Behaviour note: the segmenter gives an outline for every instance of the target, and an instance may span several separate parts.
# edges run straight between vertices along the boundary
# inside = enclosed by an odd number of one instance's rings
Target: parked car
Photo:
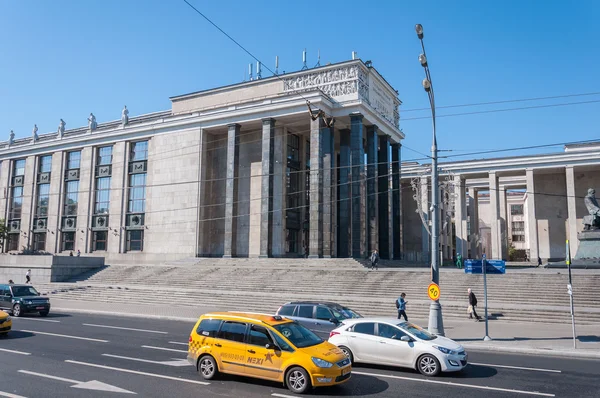
[[[38,312],[43,317],[47,316],[50,310],[50,300],[46,297],[40,297],[40,293],[32,286],[27,284],[0,284],[0,309],[11,312],[14,317],[19,317],[26,313]]]
[[[328,339],[330,332],[341,324],[342,321],[349,319],[362,318],[360,314],[352,310],[337,303],[321,301],[297,301],[293,302],[289,302],[283,305],[277,310],[276,315],[284,316],[297,321],[324,339]]]
[[[0,335],[5,335],[11,330],[12,326],[12,321],[10,315],[3,311],[0,311]]]
[[[403,322],[393,318],[363,318],[344,321],[342,325],[331,332],[329,341],[339,347],[354,362],[358,362],[382,365],[407,367],[419,370],[424,376],[435,376],[442,372],[453,372],[462,370],[467,364],[467,354],[462,346],[449,338],[433,335],[418,326],[408,322]]]

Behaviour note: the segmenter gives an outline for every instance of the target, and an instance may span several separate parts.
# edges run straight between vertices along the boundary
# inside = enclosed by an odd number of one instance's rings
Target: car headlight
[[[33,304],[34,303],[30,300],[26,300],[25,303],[26,304],[31,305],[29,304]]]
[[[11,321],[12,318],[9,316],[3,321],[6,322]]]
[[[327,361],[323,360],[319,358],[311,357],[312,360],[315,365],[321,368],[329,368],[333,366],[333,364]]]
[[[434,348],[438,349],[440,351],[445,354],[454,355],[456,355],[456,352],[452,350],[448,349],[444,347],[438,346],[434,346]]]

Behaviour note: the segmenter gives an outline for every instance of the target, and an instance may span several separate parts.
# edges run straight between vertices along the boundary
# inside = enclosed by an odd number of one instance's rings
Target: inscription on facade
[[[50,173],[40,173],[38,176],[38,182],[39,184],[50,183]]]
[[[111,175],[111,170],[109,165],[105,165],[107,166],[100,166],[98,169],[98,177],[107,177]]]
[[[23,186],[24,182],[24,176],[15,176],[13,182],[14,185],[17,186]]]
[[[67,175],[67,180],[78,180],[79,178],[79,170],[68,170]]]
[[[145,162],[136,162],[131,164],[131,172],[134,173],[144,173],[146,170],[146,166]]]

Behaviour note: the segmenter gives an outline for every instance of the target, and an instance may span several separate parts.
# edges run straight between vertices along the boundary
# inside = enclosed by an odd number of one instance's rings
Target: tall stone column
[[[333,192],[335,166],[334,156],[333,127],[333,120],[330,119],[327,126],[323,128],[321,132],[322,160],[323,164],[322,195],[322,213],[323,233],[322,231],[323,249],[322,256],[325,258],[331,258],[333,251],[332,241],[333,231],[333,211],[334,207],[333,200],[335,196]]]
[[[273,158],[273,178],[272,201],[272,222],[271,226],[272,230],[271,239],[271,255],[274,257],[280,257],[285,255],[285,226],[286,188],[287,148],[287,130],[283,128],[276,128],[274,137]]]
[[[478,193],[476,188],[469,188],[469,200],[470,236],[471,258],[475,259],[479,258],[480,246],[479,216],[478,211]]]
[[[227,155],[226,164],[227,172],[225,192],[225,214],[224,237],[224,258],[231,258],[233,254],[234,240],[234,233],[236,222],[234,215],[235,208],[234,203],[234,199],[236,196],[237,178],[237,173],[236,166],[239,153],[238,145],[241,126],[238,124],[232,124],[228,126],[227,149]]]
[[[336,140],[336,135],[334,125],[335,120],[331,120],[330,125],[330,140],[332,161],[331,166],[331,183],[330,187],[331,197],[331,235],[330,244],[332,257],[338,257],[337,245],[338,239],[338,216],[337,218],[338,210],[338,168],[337,151],[335,146]]]
[[[352,183],[351,187],[352,215],[352,256],[356,258],[363,258],[366,254],[366,234],[363,225],[365,225],[363,209],[365,205],[365,198],[361,188],[362,182],[364,175],[364,159],[363,136],[363,114],[350,114],[351,122],[351,132],[350,136],[351,150],[351,177]]]
[[[326,134],[325,129],[325,124],[323,118],[314,114],[316,117],[313,121],[311,118],[310,145],[310,197],[309,214],[309,258],[319,258],[323,253],[323,156],[323,143],[322,134]]]
[[[275,119],[269,118],[262,120],[262,140],[261,197],[260,232],[260,251],[259,258],[267,258],[270,253],[270,246],[272,233],[273,207],[273,180],[275,124]]]
[[[32,230],[35,203],[36,199],[36,193],[37,161],[36,156],[27,156],[25,163],[25,168],[21,214],[19,251],[23,248],[30,249],[33,243]]]
[[[391,144],[392,164],[391,168],[392,178],[392,223],[393,259],[401,259],[403,251],[402,220],[402,197],[401,174],[401,169],[400,165],[401,159],[401,143],[396,144]]]
[[[338,257],[351,257],[352,239],[351,216],[351,187],[350,182],[351,170],[350,166],[351,156],[350,137],[351,133],[349,129],[342,129],[340,132],[340,157],[339,174],[338,221]]]
[[[367,189],[367,198],[366,202],[367,206],[368,238],[368,245],[367,252],[370,253],[376,249],[381,252],[383,250],[379,248],[378,219],[378,176],[378,144],[377,125],[367,127],[367,179],[366,183]]]
[[[420,199],[421,205],[420,205],[423,217],[425,223],[429,224],[429,199],[428,180],[428,176],[422,176],[420,180],[421,189],[420,190]],[[422,262],[428,264],[429,264],[430,260],[430,246],[431,236],[427,230],[426,226],[422,225]]]
[[[379,249],[382,258],[392,259],[394,250],[393,246],[394,242],[393,237],[393,216],[391,207],[393,199],[392,192],[390,188],[390,137],[386,135],[379,137],[379,148],[377,161],[378,163],[378,199]]]
[[[537,259],[539,255],[538,236],[537,226],[535,196],[534,173],[534,169],[526,169],[527,204],[526,202],[527,210],[527,224],[529,243],[529,255],[530,261],[537,263]]]
[[[455,180],[455,213],[456,253],[461,255],[463,258],[467,258],[467,213],[465,185],[465,180],[458,175]]]
[[[571,256],[574,257],[577,252],[579,242],[577,237],[578,229],[577,211],[576,200],[577,202],[576,193],[574,167],[572,166],[566,166],[565,170],[566,174],[566,191],[567,197],[568,219],[568,234]]]
[[[499,187],[499,210],[500,218],[499,229],[499,233],[501,252],[501,259],[509,261],[508,254],[508,246],[509,231],[507,211],[507,187],[503,185]]]
[[[489,187],[490,209],[490,216],[491,222],[490,222],[492,250],[491,257],[493,259],[501,259],[501,249],[499,232],[500,228],[500,210],[499,195],[500,195],[498,183],[498,175],[494,172],[489,172]]]

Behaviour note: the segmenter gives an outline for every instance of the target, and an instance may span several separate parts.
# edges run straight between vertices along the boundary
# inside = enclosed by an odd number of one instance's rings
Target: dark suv
[[[331,302],[309,301],[299,301],[295,302],[289,302],[280,307],[275,314],[297,321],[318,335],[326,340],[329,338],[329,332],[338,327],[343,320],[355,318],[362,318],[362,316],[356,312],[339,304]]]
[[[42,316],[47,316],[50,310],[50,300],[46,297],[40,297],[40,293],[35,288],[30,285],[22,284],[0,284],[0,309],[11,312],[13,316],[18,317],[25,313],[38,312]]]

